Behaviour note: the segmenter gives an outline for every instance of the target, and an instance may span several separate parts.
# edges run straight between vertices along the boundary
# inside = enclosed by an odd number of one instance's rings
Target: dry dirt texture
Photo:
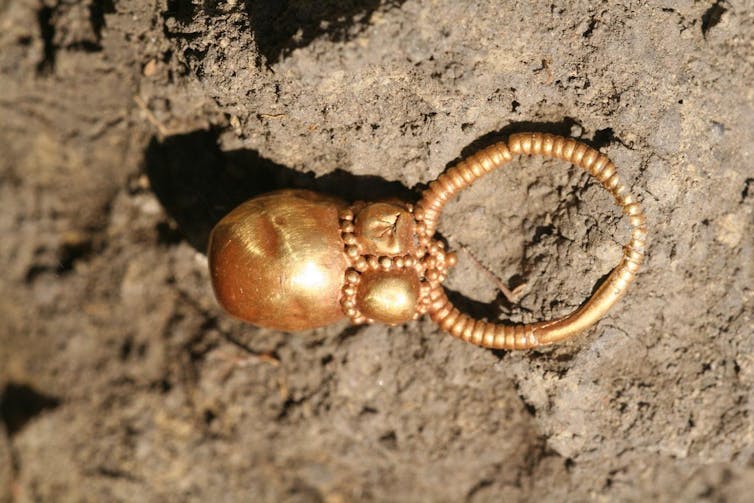
[[[250,501],[403,501],[660,500],[739,501],[754,490],[754,11],[753,0],[561,2],[421,0],[158,0],[0,0],[0,398],[0,501]],[[463,156],[519,130],[549,131],[577,137],[609,154],[644,203],[651,233],[648,261],[626,298],[590,332],[556,347],[526,352],[489,351],[454,340],[426,320],[393,328],[336,326],[292,335],[246,326],[224,315],[213,300],[203,251],[211,225],[241,200],[276,187],[308,187],[353,199],[398,196],[415,199],[422,186]],[[563,163],[524,159],[480,182],[449,207],[440,230],[453,248],[464,247],[509,285],[528,283],[520,305],[505,303],[493,284],[465,253],[448,285],[471,312],[518,321],[555,316],[577,307],[618,260],[627,229],[606,192],[585,174]]]

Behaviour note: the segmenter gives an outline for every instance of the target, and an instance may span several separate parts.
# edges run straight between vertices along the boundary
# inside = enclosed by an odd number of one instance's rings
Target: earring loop
[[[442,284],[435,283],[429,293],[428,314],[443,330],[460,339],[481,346],[498,349],[525,349],[554,343],[573,336],[594,325],[623,295],[634,278],[644,258],[647,233],[645,217],[640,204],[620,180],[613,163],[607,156],[578,141],[544,133],[521,133],[511,135],[507,142],[497,143],[461,161],[430,183],[417,204],[414,212],[421,238],[430,239],[435,233],[440,216],[446,203],[478,179],[510,162],[517,155],[537,155],[566,161],[582,168],[599,181],[612,195],[628,219],[631,229],[630,239],[624,248],[623,258],[596,291],[585,303],[568,315],[553,320],[519,324],[504,324],[475,319],[461,312],[448,298]]]

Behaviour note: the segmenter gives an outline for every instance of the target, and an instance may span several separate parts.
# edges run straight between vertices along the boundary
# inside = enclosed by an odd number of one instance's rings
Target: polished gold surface
[[[371,271],[363,274],[356,293],[357,306],[363,315],[374,320],[389,324],[398,324],[411,320],[416,312],[420,290],[419,279],[414,270],[407,271]]]
[[[282,330],[301,330],[327,325],[344,317],[339,302],[346,264],[339,227],[338,212],[346,206],[343,201],[306,190],[286,190],[263,195],[243,203],[220,221],[211,234],[208,255],[213,288],[220,305],[231,314],[245,321],[261,326]]]
[[[354,234],[360,245],[364,254],[381,255],[399,255],[411,253],[415,250],[414,242],[415,236],[415,223],[412,215],[401,206],[392,203],[382,202],[368,204],[356,214],[354,224]]]

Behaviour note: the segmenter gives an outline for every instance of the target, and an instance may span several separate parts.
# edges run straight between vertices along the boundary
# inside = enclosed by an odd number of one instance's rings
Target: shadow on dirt
[[[322,37],[335,41],[347,41],[368,27],[375,11],[400,7],[406,0],[327,0],[309,1],[245,0],[246,12],[260,52],[266,59],[269,66],[286,57],[294,49],[306,46],[316,39]]]
[[[288,168],[263,157],[255,150],[222,151],[218,145],[219,130],[200,130],[185,134],[170,136],[162,141],[152,138],[144,154],[144,168],[155,193],[167,212],[175,221],[191,245],[204,253],[210,230],[222,217],[242,202],[263,193],[286,188],[307,189],[326,193],[348,201],[371,201],[394,198],[415,202],[427,184],[420,184],[410,189],[398,182],[389,182],[378,176],[358,176],[339,169],[320,177]],[[527,122],[513,123],[503,129],[486,134],[462,149],[460,156],[447,164],[447,169],[460,160],[494,143],[504,140],[511,134],[524,131],[543,132],[567,136],[578,123],[569,117],[559,122]],[[621,142],[610,132],[597,131],[592,140],[580,138],[584,142],[597,149],[613,142]]]
[[[280,189],[306,189],[329,194],[348,201],[397,198],[409,201],[416,200],[418,196],[399,182],[389,182],[377,176],[357,176],[339,169],[320,177],[310,173],[302,173],[278,164],[263,157],[253,150],[220,151],[217,141],[218,131],[198,131],[169,137],[161,142],[152,138],[144,155],[145,170],[154,191],[166,211],[175,221],[191,245],[199,251],[205,253],[210,231],[221,218],[242,202],[261,194]]]
[[[13,436],[25,426],[32,419],[45,411],[54,409],[62,403],[59,398],[42,393],[25,384],[7,383],[0,393],[0,420],[4,425],[8,436]]]
[[[447,165],[448,167],[465,158],[497,142],[506,140],[512,134],[527,132],[547,133],[572,138],[574,129],[583,129],[578,121],[570,117],[565,117],[561,121],[543,122],[524,121],[511,123],[502,129],[485,134],[462,149],[460,156]],[[612,127],[594,131],[592,138],[574,137],[576,139],[598,150],[613,143],[619,143],[625,146],[624,142],[614,134]]]

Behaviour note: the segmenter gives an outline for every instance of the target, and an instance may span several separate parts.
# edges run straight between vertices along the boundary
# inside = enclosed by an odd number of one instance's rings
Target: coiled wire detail
[[[419,239],[427,241],[434,236],[443,207],[460,192],[488,173],[501,167],[520,155],[537,155],[566,161],[582,168],[601,183],[611,194],[626,216],[631,229],[629,242],[625,245],[622,259],[596,291],[584,304],[570,314],[557,319],[532,323],[514,324],[496,323],[475,319],[461,312],[448,298],[442,284],[436,283],[430,291],[428,314],[445,331],[467,342],[485,347],[499,349],[526,349],[555,343],[573,336],[594,325],[624,294],[636,275],[644,259],[647,236],[646,220],[641,205],[621,181],[613,163],[606,155],[576,140],[543,133],[520,133],[511,135],[507,141],[492,145],[453,166],[430,184],[415,207],[414,215],[418,223]]]

